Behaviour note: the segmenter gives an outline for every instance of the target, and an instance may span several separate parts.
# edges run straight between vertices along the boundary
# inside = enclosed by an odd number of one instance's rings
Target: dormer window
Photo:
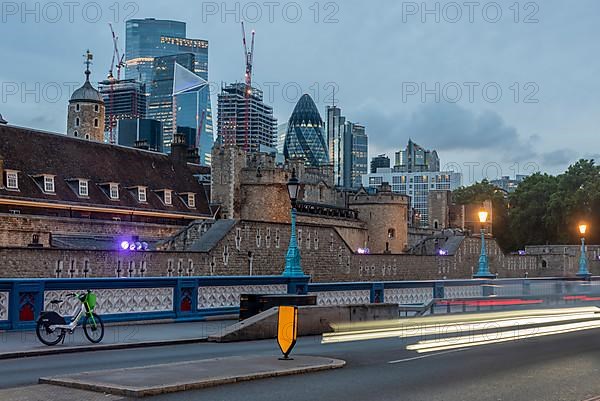
[[[195,194],[191,193],[190,192],[187,196],[188,198],[188,202],[187,202],[189,207],[191,208],[195,208]]]
[[[88,180],[85,180],[81,179],[80,178],[78,187],[79,189],[79,196],[83,197],[87,197],[89,195],[89,191]]]
[[[169,206],[172,205],[172,191],[170,190],[165,190],[164,193],[164,203]]]
[[[49,193],[54,193],[55,191],[55,183],[54,176],[48,175],[44,175],[43,179],[44,191],[44,192]]]
[[[7,170],[6,173],[6,185],[7,189],[19,190],[18,183],[18,172],[16,171]]]
[[[141,202],[146,202],[147,200],[146,187],[138,187],[138,201]]]
[[[118,200],[119,198],[119,185],[115,183],[111,183],[109,187],[109,195],[111,200]]]

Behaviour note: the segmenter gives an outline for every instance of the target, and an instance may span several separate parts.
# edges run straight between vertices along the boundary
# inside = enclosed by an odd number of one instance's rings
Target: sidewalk
[[[220,320],[218,321],[188,322],[176,323],[172,322],[123,325],[105,325],[105,334],[101,344],[93,344],[86,339],[82,327],[78,327],[72,335],[67,334],[64,343],[50,347],[43,344],[38,340],[35,331],[9,332],[0,332],[0,359],[7,359],[31,356],[47,355],[63,353],[99,350],[156,346],[199,342],[206,341],[207,337],[218,332],[222,329],[237,322],[233,320]]]

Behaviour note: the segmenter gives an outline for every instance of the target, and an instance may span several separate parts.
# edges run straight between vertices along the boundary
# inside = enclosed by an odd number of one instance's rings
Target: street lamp
[[[586,256],[585,251],[585,234],[587,230],[587,226],[584,222],[579,225],[579,231],[581,235],[581,252],[579,262],[579,270],[577,274],[578,277],[586,279],[592,276],[588,269],[588,265]]]
[[[296,172],[293,168],[292,175],[287,184],[288,193],[291,203],[291,235],[286,257],[285,270],[284,268],[283,276],[292,277],[304,276],[304,272],[302,270],[300,260],[301,259],[296,237],[296,203],[298,196],[299,186],[299,181],[296,176]]]
[[[479,266],[478,270],[476,274],[474,274],[473,278],[481,278],[486,279],[495,278],[496,276],[492,274],[489,270],[488,259],[486,252],[485,239],[485,232],[483,226],[487,220],[488,216],[488,212],[482,209],[478,214],[481,225],[481,251],[479,261]]]

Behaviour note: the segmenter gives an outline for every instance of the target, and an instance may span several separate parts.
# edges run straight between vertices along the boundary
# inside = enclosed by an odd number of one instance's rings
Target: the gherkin
[[[288,129],[284,146],[284,155],[286,159],[303,158],[308,166],[321,166],[329,163],[328,153],[326,143],[324,136],[324,123],[313,100],[308,94],[304,94],[297,103],[291,116],[288,123]]]

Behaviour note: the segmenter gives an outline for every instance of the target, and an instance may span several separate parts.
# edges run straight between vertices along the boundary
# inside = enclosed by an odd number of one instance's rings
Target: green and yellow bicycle
[[[72,334],[83,317],[83,330],[88,340],[93,343],[100,343],[104,336],[104,326],[102,320],[94,311],[96,304],[96,295],[88,289],[86,293],[72,293],[67,295],[67,297],[75,297],[82,303],[74,310],[69,324],[65,317],[53,311],[43,311],[37,321],[36,329],[36,333],[39,340],[44,344],[50,346],[63,342],[67,333]],[[52,300],[50,303],[57,306],[65,300]]]

